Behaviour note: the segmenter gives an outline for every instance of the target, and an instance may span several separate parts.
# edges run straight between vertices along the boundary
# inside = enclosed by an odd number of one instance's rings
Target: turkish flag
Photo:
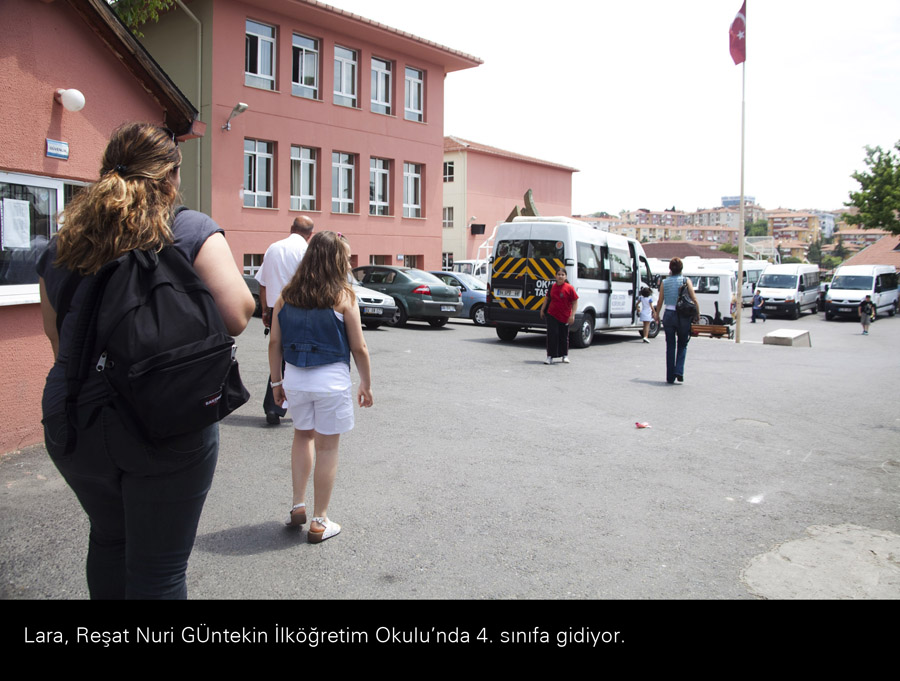
[[[729,32],[730,46],[730,53],[735,64],[743,63],[746,59],[746,0],[732,22]]]

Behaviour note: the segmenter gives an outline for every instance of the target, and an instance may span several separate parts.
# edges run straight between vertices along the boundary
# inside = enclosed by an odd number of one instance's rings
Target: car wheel
[[[439,317],[437,318],[433,318],[428,320],[429,325],[435,328],[439,328],[445,326],[448,321],[448,317]]]
[[[709,316],[705,315],[701,315],[699,318],[698,324],[703,325],[710,325],[712,324],[712,320]]]
[[[661,324],[655,320],[651,320],[648,335],[649,338],[656,338],[660,332]]]
[[[834,319],[834,314],[831,312],[826,310],[825,317],[826,321],[830,321]]]
[[[799,303],[791,310],[789,317],[793,320],[797,320],[800,316],[801,310]]]
[[[476,325],[481,326],[486,326],[487,324],[485,305],[480,304],[473,307],[470,315],[472,320]]]
[[[381,323],[377,322],[365,322],[365,325],[366,329],[371,330],[377,330],[381,325]]]
[[[590,346],[593,340],[594,332],[594,316],[587,312],[583,317],[581,323],[572,336],[573,346],[577,348],[586,348]]]
[[[405,326],[408,320],[408,316],[402,304],[398,303],[397,310],[394,314],[389,325],[400,328]]]
[[[518,329],[516,327],[508,326],[497,326],[496,331],[498,338],[502,341],[509,342],[513,341],[516,337],[518,333]]]
[[[262,307],[260,298],[258,294],[253,294],[253,298],[255,303],[255,310],[252,316],[258,317],[262,317]]]

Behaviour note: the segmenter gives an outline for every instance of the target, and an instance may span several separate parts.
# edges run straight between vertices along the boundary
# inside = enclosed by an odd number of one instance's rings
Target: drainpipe
[[[176,0],[176,3],[197,26],[197,82],[197,110],[202,112],[202,28],[202,24],[197,18],[185,5],[181,0]],[[198,145],[195,174],[197,185],[196,208],[199,212],[203,210],[202,201],[202,155],[203,151],[202,142],[203,138],[200,137],[196,139]]]

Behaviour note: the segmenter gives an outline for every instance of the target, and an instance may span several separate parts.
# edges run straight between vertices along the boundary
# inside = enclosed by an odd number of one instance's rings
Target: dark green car
[[[436,277],[422,270],[411,268],[380,265],[367,265],[352,269],[354,276],[366,287],[392,296],[397,304],[397,311],[391,322],[392,326],[403,327],[409,319],[427,321],[432,327],[440,327],[445,325],[450,317],[458,317],[463,308],[459,290],[455,287],[446,285]]]

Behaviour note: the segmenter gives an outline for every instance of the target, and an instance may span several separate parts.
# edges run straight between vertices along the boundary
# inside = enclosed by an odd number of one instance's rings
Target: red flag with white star
[[[729,32],[730,46],[730,53],[735,64],[743,63],[746,59],[746,0],[732,22]]]

